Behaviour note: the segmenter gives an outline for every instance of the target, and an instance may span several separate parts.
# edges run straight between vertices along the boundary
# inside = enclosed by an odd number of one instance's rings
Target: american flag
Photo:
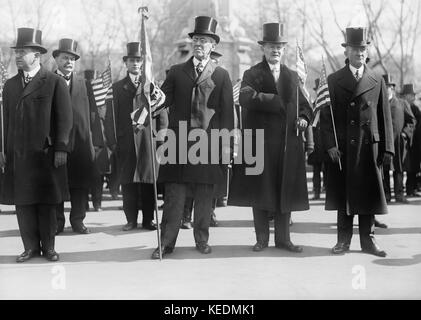
[[[302,85],[304,85],[306,81],[307,77],[307,67],[305,63],[304,58],[303,52],[301,48],[298,44],[298,42],[297,41],[296,52],[296,70],[298,74],[299,79]]]
[[[152,68],[152,58],[149,41],[147,35],[144,21],[148,19],[148,7],[141,7],[140,10],[143,17],[140,33],[140,37],[142,61],[141,84],[138,88],[134,100],[134,111],[131,113],[132,123],[135,128],[135,133],[140,129],[138,128],[145,124],[148,114],[149,107],[152,111],[152,116],[156,115],[164,108],[165,96],[164,92],[155,83]]]
[[[241,87],[242,82],[240,79],[233,87],[233,95],[234,103],[235,105],[239,105],[239,95]]]
[[[319,86],[317,90],[317,96],[314,105],[315,105],[314,110],[315,119],[312,126],[316,126],[320,116],[320,109],[326,106],[329,106],[331,102],[330,97],[327,81],[326,70],[324,60],[322,60],[322,70],[321,70]]]
[[[0,104],[2,101],[2,95],[4,84],[7,80],[9,76],[6,68],[2,62],[0,60]]]
[[[112,83],[111,64],[110,62],[105,71],[99,76],[95,79],[91,81],[93,92],[97,108],[101,108],[105,107],[106,100],[113,99]]]

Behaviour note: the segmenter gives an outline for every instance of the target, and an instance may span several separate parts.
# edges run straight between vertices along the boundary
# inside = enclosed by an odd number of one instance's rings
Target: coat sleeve
[[[332,111],[336,103],[335,98],[334,81],[332,76],[328,76],[328,85],[331,102],[331,107],[325,106],[320,109],[320,129],[321,145],[323,150],[326,151],[336,146],[335,136],[335,132],[333,127],[331,109]]]
[[[252,72],[253,71],[249,70],[245,72],[242,83],[241,88],[242,89],[248,86],[252,88],[257,92],[254,94],[250,91],[246,91],[240,90],[239,100],[241,106],[247,109],[257,112],[280,114],[285,111],[286,106],[284,104],[280,96],[276,94],[270,93],[258,92],[260,91],[256,83],[255,77]]]
[[[380,90],[378,105],[377,110],[378,126],[380,138],[379,150],[379,154],[387,152],[393,154],[395,153],[394,146],[393,129],[392,122],[391,113],[387,91],[385,83],[382,77],[381,80],[381,92]]]
[[[3,92],[0,92],[2,96],[3,101],[1,103],[0,101],[1,106],[1,110],[0,119],[1,123],[3,126],[2,131],[0,131],[0,137],[1,135],[0,143],[0,147],[3,152],[3,149],[5,154],[7,150],[7,134],[8,130],[9,112],[9,105],[8,98],[10,93],[9,92],[9,81],[6,81],[5,86],[4,84]],[[4,142],[4,147],[3,145]]]
[[[116,145],[117,141],[116,134],[116,127],[115,110],[114,99],[108,99],[106,102],[106,111],[105,118],[103,123],[104,127],[104,134],[106,139],[107,145],[111,150],[115,144]]]
[[[174,67],[171,67],[168,73],[164,82],[161,87],[161,89],[164,93],[166,97],[164,104],[166,108],[168,108],[172,106],[174,101],[173,98],[174,98],[175,80],[175,71]]]
[[[404,126],[402,130],[402,132],[407,136],[410,145],[412,144],[412,140],[416,124],[416,120],[408,102],[404,100],[401,100],[404,106]]]
[[[69,143],[70,135],[73,124],[73,114],[70,95],[67,85],[64,79],[60,77],[57,77],[53,99],[52,114],[53,112],[53,125],[55,128],[55,136],[51,138],[53,138],[55,151],[61,151],[70,152],[69,147]]]
[[[224,128],[230,131],[234,128],[234,111],[233,90],[231,80],[227,71],[225,71],[224,74],[222,88],[220,106],[221,110],[220,117],[220,125],[221,125],[220,129]]]

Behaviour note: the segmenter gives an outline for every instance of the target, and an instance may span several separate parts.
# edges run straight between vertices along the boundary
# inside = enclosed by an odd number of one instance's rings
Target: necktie
[[[135,86],[138,87],[140,85],[140,81],[139,76],[136,76],[134,82]]]
[[[32,81],[33,77],[30,77],[29,74],[27,74],[24,79],[25,84],[27,84]]]
[[[355,75],[355,78],[358,82],[360,79],[359,71],[357,68]]]
[[[203,70],[203,66],[201,62],[200,61],[196,67],[197,78],[200,77],[201,73],[202,75]]]
[[[65,76],[67,75],[61,75],[66,81],[70,81],[71,77],[71,75]]]
[[[277,82],[279,77],[279,70],[277,68],[273,68],[272,71],[272,72],[275,82]]]

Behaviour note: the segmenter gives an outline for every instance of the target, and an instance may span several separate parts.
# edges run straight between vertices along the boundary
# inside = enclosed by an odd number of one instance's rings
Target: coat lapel
[[[277,83],[275,83],[275,80],[271,71],[268,63],[265,58],[264,58],[262,62],[261,63],[261,69],[262,69],[265,76],[264,79],[264,86],[265,88],[269,87],[270,91],[273,92],[277,92]],[[278,82],[278,84],[281,80],[282,74],[282,68],[281,68],[279,77]]]
[[[71,84],[70,82],[71,92],[70,90],[72,101],[76,101],[76,96],[79,94],[81,86],[83,85],[83,81],[84,81],[82,78],[76,77],[73,73],[72,77]]]
[[[38,73],[37,73],[29,84],[25,87],[23,91],[22,98],[24,98],[40,88],[40,87],[44,85],[46,77],[46,73],[44,68],[42,66],[41,68]]]
[[[343,89],[350,92],[350,93],[354,93],[357,85],[357,82],[350,69],[348,65],[345,66],[345,67],[340,70],[340,73],[338,79],[338,85]]]
[[[372,71],[367,67],[365,67],[365,71],[363,75],[363,76],[358,83],[353,95],[352,99],[353,99],[359,96],[372,89],[376,86],[377,82],[377,81]]]
[[[129,75],[127,75],[126,79],[125,77],[125,82],[123,86],[124,89],[132,95],[134,95],[137,89],[131,80]]]
[[[194,83],[196,80],[195,72],[194,70],[193,57],[186,62],[185,63],[183,67],[183,70],[192,80]]]
[[[209,61],[206,66],[199,78],[197,79],[196,83],[199,84],[208,79],[213,73],[216,68],[216,65],[211,61],[213,60],[209,60]]]

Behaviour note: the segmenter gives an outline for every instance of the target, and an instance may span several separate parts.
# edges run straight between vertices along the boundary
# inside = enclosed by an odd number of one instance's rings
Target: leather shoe
[[[89,234],[90,232],[90,231],[86,226],[82,224],[81,226],[75,227],[72,228],[75,233],[84,234]]]
[[[276,247],[281,249],[285,249],[291,252],[300,253],[303,251],[302,247],[298,246],[299,245],[295,245],[290,241],[286,241],[288,242],[280,243],[276,244]]]
[[[370,247],[364,248],[362,248],[362,251],[366,253],[381,257],[386,257],[386,252],[380,249],[377,244],[373,243]]]
[[[172,253],[174,249],[169,247],[162,247],[161,252],[162,250],[162,259],[166,254],[170,254]],[[159,247],[156,249],[155,249],[151,256],[151,259],[155,259],[155,260],[160,258],[159,255]]]
[[[137,223],[131,222],[128,223],[124,226],[122,230],[125,231],[129,231],[133,230],[137,228]]]
[[[203,254],[210,254],[211,252],[212,251],[210,246],[206,243],[199,243],[195,245],[197,246],[196,247],[199,252]]]
[[[53,249],[51,249],[43,253],[43,256],[48,260],[54,262],[59,261],[59,254]]]
[[[142,224],[142,228],[148,230],[153,231],[157,229],[155,224],[152,222],[146,224]]]
[[[332,248],[332,253],[335,254],[342,254],[348,251],[349,251],[350,245],[345,243],[339,242]]]
[[[259,252],[264,250],[264,249],[268,247],[268,244],[267,243],[257,242],[253,247],[253,251],[255,252]]]
[[[380,228],[382,228],[387,229],[388,227],[386,224],[381,222],[376,219],[375,220],[375,227]]]
[[[35,250],[29,249],[30,250],[25,250],[22,254],[17,257],[16,262],[21,263],[26,261],[34,257],[40,256],[40,252],[39,250]]]
[[[192,229],[193,227],[191,222],[189,221],[185,222],[184,221],[181,225],[181,229]]]

